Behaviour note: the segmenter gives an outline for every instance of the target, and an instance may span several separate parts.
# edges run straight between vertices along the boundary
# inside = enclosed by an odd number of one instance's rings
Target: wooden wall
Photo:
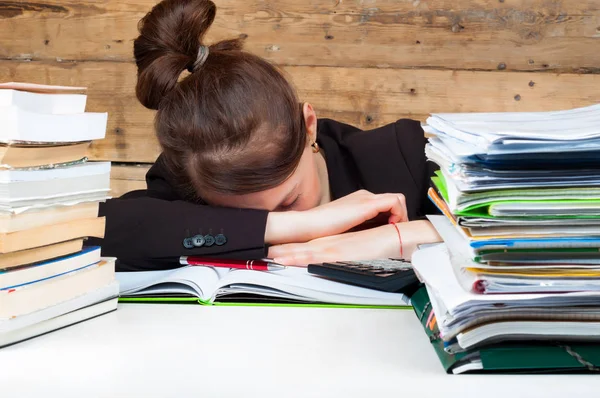
[[[242,35],[247,36],[247,49],[280,65],[297,87],[302,100],[312,102],[320,116],[333,118],[365,128],[375,127],[406,116],[423,120],[431,112],[504,111],[551,110],[600,103],[600,0],[214,0],[218,7],[217,18],[208,37],[209,41]],[[83,85],[89,88],[88,111],[109,111],[108,137],[92,146],[91,158],[113,161],[113,187],[115,196],[132,189],[144,187],[144,173],[160,152],[152,128],[153,113],[137,103],[134,94],[136,72],[132,54],[132,43],[137,34],[137,22],[156,2],[148,0],[39,0],[35,1],[0,1],[0,81],[27,81],[50,84]]]

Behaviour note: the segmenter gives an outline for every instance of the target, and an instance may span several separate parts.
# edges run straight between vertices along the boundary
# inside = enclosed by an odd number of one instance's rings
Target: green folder
[[[415,313],[426,333],[446,373],[453,373],[453,369],[471,365],[474,366],[466,372],[492,373],[600,373],[600,344],[582,343],[575,344],[569,343],[501,343],[485,346],[464,352],[453,354],[446,352],[436,322],[432,320],[432,309],[426,288],[422,287],[411,298]]]
[[[580,200],[559,199],[555,200],[490,200],[486,202],[471,206],[459,211],[455,212],[455,216],[486,218],[495,218],[489,212],[490,206],[494,204],[507,203],[567,203],[571,202],[584,203],[596,203],[600,202],[599,200]],[[445,179],[442,173],[439,170],[435,172],[436,176],[432,177],[431,179],[436,188],[444,200],[449,204],[449,197]],[[554,219],[558,218],[571,219],[595,219],[600,218],[599,215],[571,215],[549,216],[533,216],[523,217],[523,219]]]
[[[516,262],[523,262],[527,261],[524,257],[529,255],[531,262],[531,256],[538,254],[540,255],[538,262],[542,260],[546,263],[553,261],[559,262],[561,261],[568,262],[574,259],[580,259],[597,260],[599,249],[594,247],[588,248],[575,248],[538,248],[516,249],[512,248],[494,249],[483,249],[475,250],[476,255],[473,257],[473,261],[480,263],[495,262],[505,262],[509,261]]]

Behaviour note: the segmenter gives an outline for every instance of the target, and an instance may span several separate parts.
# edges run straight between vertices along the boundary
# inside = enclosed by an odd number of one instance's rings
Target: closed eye
[[[289,204],[284,205],[280,205],[278,208],[279,211],[285,211],[290,210],[297,204],[298,200],[300,197],[300,195],[297,195],[295,199]]]

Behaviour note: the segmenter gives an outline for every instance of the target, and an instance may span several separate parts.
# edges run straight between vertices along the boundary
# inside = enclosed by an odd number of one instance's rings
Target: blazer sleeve
[[[102,256],[118,257],[117,271],[149,270],[174,268],[180,266],[178,261],[180,256],[190,255],[246,259],[251,258],[263,258],[266,254],[266,246],[264,240],[268,212],[260,210],[223,208],[197,204],[180,200],[171,201],[145,196],[142,191],[136,191],[124,197],[110,200],[101,204],[99,216],[106,216],[106,227],[104,240],[91,241],[90,244],[100,244],[102,248]],[[218,244],[187,248],[184,244],[184,239],[199,235],[221,236]]]

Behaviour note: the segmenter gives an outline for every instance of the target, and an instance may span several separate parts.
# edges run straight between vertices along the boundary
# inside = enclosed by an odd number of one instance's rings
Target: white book
[[[99,247],[85,248],[81,251],[70,255],[33,264],[4,270],[0,270],[0,289],[7,289],[38,282],[54,277],[100,262],[101,256]]]
[[[15,106],[0,107],[0,122],[3,126],[0,130],[0,142],[8,143],[13,142],[59,143],[68,142],[76,142],[105,139],[107,124],[107,113],[89,113],[91,112],[72,114],[43,114],[22,110]]]
[[[8,333],[24,329],[36,324],[85,307],[114,298],[118,297],[119,293],[119,286],[118,281],[114,281],[81,295],[52,306],[27,314],[6,319],[0,319],[0,336]]]
[[[9,289],[0,289],[0,318],[8,318],[20,316],[58,304],[82,295],[111,283],[115,277],[115,259],[106,258],[99,263],[52,278],[27,285]]]
[[[84,201],[68,205],[61,205],[49,206],[42,208],[36,208],[26,211],[18,213],[13,211],[2,211],[0,206],[0,234],[26,230],[39,227],[77,220],[89,219],[98,216],[99,212],[99,201]]]
[[[77,191],[71,192],[67,192],[63,195],[47,197],[24,199],[8,200],[0,201],[0,213],[4,213],[0,217],[4,217],[8,215],[17,215],[22,213],[55,207],[73,206],[82,203],[103,202],[111,197],[108,194],[108,189],[96,189],[91,191],[81,192]],[[48,225],[42,222],[36,225]]]
[[[187,295],[197,297],[201,301],[208,304],[234,294],[250,294],[259,298],[266,297],[310,303],[324,303],[354,305],[370,305],[399,306],[406,305],[410,301],[404,294],[383,292],[336,282],[309,274],[304,267],[290,267],[280,270],[269,272],[199,266],[187,266],[173,270],[161,271],[131,272],[117,272],[116,276],[120,283],[121,296]]]
[[[110,189],[110,180],[111,162],[87,162],[79,165],[46,169],[36,169],[18,170],[14,169],[0,170],[0,211],[24,207],[34,207],[39,204],[46,206],[92,199],[105,200]],[[78,198],[82,195],[88,196],[85,198]],[[89,198],[91,194],[95,198]]]
[[[52,114],[76,114],[85,112],[87,96],[84,94],[55,94],[37,93],[8,89],[0,89],[0,107],[8,107],[13,106],[23,110],[35,113]]]
[[[49,319],[36,323],[24,328],[4,333],[0,333],[0,347],[2,347],[24,341],[56,330],[82,322],[113,311],[117,309],[118,297],[114,297],[109,299],[77,309],[71,312],[65,313]]]
[[[85,177],[95,175],[100,175],[110,173],[111,162],[86,162],[84,163],[66,167],[46,168],[18,169],[8,169],[0,170],[0,184],[20,182],[39,182],[48,180],[65,179],[77,177]]]

